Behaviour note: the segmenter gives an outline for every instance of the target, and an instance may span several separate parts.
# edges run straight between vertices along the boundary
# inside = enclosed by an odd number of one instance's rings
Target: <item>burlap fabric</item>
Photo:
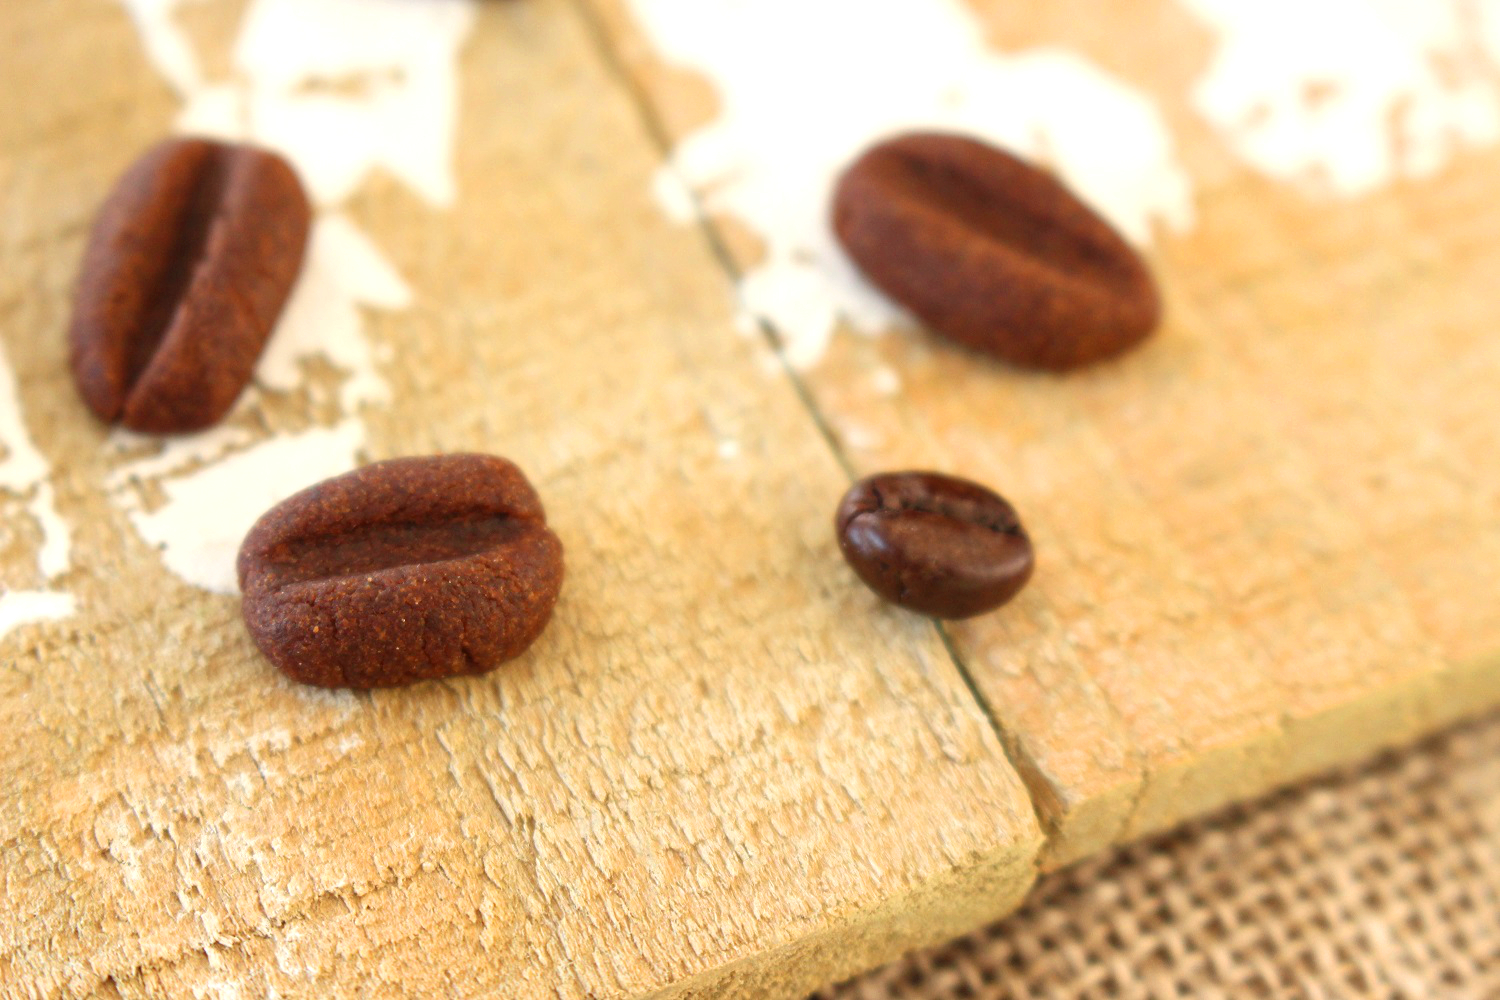
[[[1044,1000],[1270,997],[1492,1000],[1500,997],[1500,718],[1491,718],[1366,766],[1235,809],[1168,835],[1129,847],[1042,880],[1021,912],[993,926],[815,995],[818,1000]]]

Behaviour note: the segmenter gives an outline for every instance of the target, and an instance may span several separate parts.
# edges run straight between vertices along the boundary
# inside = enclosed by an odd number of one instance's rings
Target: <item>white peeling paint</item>
[[[864,148],[890,134],[918,128],[964,132],[1051,164],[1081,194],[1138,243],[1148,240],[1154,223],[1185,228],[1192,219],[1190,186],[1161,115],[1148,99],[1073,53],[1049,48],[1004,55],[987,48],[975,15],[959,0],[818,0],[630,0],[630,6],[654,47],[666,61],[704,75],[719,92],[719,117],[678,144],[668,167],[677,180],[657,178],[654,195],[674,219],[689,215],[684,183],[710,213],[728,213],[749,226],[765,243],[765,261],[746,275],[739,289],[743,307],[777,326],[793,364],[803,368],[819,360],[840,317],[862,332],[881,332],[902,318],[898,310],[862,280],[837,247],[827,220],[831,192],[839,172]]]
[[[4,349],[0,346],[0,516],[11,517],[12,505],[18,505],[35,523],[42,537],[37,549],[35,574],[23,581],[0,579],[0,637],[23,624],[61,619],[73,613],[74,599],[69,593],[48,589],[30,589],[36,584],[49,584],[70,569],[71,532],[56,507],[49,463],[34,444],[21,414],[18,385]]]
[[[134,485],[134,471],[127,465],[109,483],[112,494],[129,515],[145,542],[160,549],[166,567],[183,579],[205,589],[223,593],[236,593],[235,558],[241,541],[256,518],[268,508],[315,481],[352,468],[363,437],[363,429],[357,422],[347,421],[330,428],[318,428],[299,434],[272,437],[193,470],[163,470],[157,481],[167,500],[158,509],[148,509]]]
[[[885,443],[885,437],[877,430],[853,421],[843,421],[838,425],[837,429],[843,444],[853,449],[863,451],[871,451],[881,448]]]
[[[64,619],[71,616],[76,610],[76,601],[72,594],[59,591],[27,590],[7,590],[0,593],[0,637],[23,625]]]
[[[191,86],[178,124],[180,130],[233,138],[248,138],[277,149],[294,160],[316,203],[334,206],[351,196],[375,168],[384,169],[434,205],[451,205],[455,196],[451,148],[457,113],[456,54],[473,21],[471,0],[257,0],[247,9],[233,53],[236,80]]]
[[[341,403],[345,412],[354,413],[360,405],[388,400],[388,388],[378,370],[371,343],[365,335],[360,306],[397,311],[411,306],[411,290],[368,237],[343,214],[328,212],[316,220],[310,238],[306,262],[276,331],[256,370],[255,380],[262,388],[281,391],[296,389],[302,382],[301,360],[318,354],[349,376],[341,387]]]
[[[136,27],[146,49],[148,58],[167,82],[181,97],[202,85],[199,62],[186,34],[175,21],[177,8],[190,5],[186,0],[122,0]]]
[[[118,483],[131,479],[147,479],[168,473],[188,471],[197,464],[214,462],[255,442],[255,433],[247,427],[231,423],[224,423],[195,435],[156,438],[119,429],[110,435],[109,444],[116,453],[130,455],[149,450],[149,455],[132,459],[112,473],[111,482]],[[231,412],[229,420],[246,407],[242,399]]]
[[[1355,196],[1372,192],[1398,179],[1429,176],[1443,167],[1459,148],[1500,142],[1500,99],[1493,82],[1493,65],[1485,68],[1468,47],[1477,38],[1466,26],[1464,0],[1180,0],[1218,36],[1212,63],[1193,88],[1192,101],[1246,162],[1271,177],[1336,195]],[[1500,2],[1484,0],[1472,6],[1484,29],[1476,35],[1493,60],[1500,56]]]
[[[236,414],[252,407],[257,392],[293,392],[310,387],[304,362],[320,356],[341,373],[334,425],[269,438],[232,422],[202,434],[153,444],[152,453],[141,455],[144,438],[121,431],[114,434],[115,447],[128,456],[112,473],[107,487],[143,539],[160,550],[164,564],[184,580],[207,590],[234,592],[234,557],[245,530],[266,507],[308,484],[355,466],[366,441],[362,408],[388,400],[389,391],[365,328],[364,309],[396,311],[411,307],[412,289],[374,243],[341,209],[375,170],[386,171],[434,206],[452,205],[456,192],[452,165],[457,106],[457,58],[473,19],[473,0],[250,0],[234,44],[231,76],[209,80],[176,14],[194,0],[122,0],[139,29],[148,58],[183,99],[178,131],[274,147],[295,164],[318,209],[302,273],[255,373],[255,388],[236,408]],[[153,491],[166,500],[158,507],[150,503]]]
[[[888,366],[880,366],[871,375],[871,381],[876,393],[882,396],[893,396],[899,393],[902,384],[898,371]]]
[[[1492,63],[1500,64],[1500,0],[1471,0],[1471,8],[1476,27],[1475,39]]]
[[[652,193],[658,205],[670,220],[680,224],[691,223],[697,219],[697,205],[693,191],[687,186],[680,174],[675,171],[666,169],[656,171],[652,181]]]

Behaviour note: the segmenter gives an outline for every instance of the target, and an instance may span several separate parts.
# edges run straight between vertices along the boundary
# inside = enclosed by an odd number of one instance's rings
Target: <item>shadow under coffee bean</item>
[[[857,482],[842,498],[834,522],[842,554],[863,581],[880,596],[906,608],[943,619],[966,618],[996,609],[1011,600],[1029,580],[1034,566],[1033,547],[1012,506],[995,492],[970,481],[933,472],[882,473]]]
[[[1144,339],[1158,325],[1161,303],[1153,281],[1141,257],[1102,219],[1051,175],[984,143],[949,134],[910,134],[880,144],[865,152],[842,176],[834,197],[833,226],[848,254],[870,280],[936,332],[969,347],[1026,367],[1066,370],[1116,355]]]
[[[289,498],[263,515],[244,539],[238,562],[244,619],[255,642],[276,666],[294,680],[327,687],[388,687],[429,679],[486,672],[527,649],[548,623],[563,581],[563,552],[534,489],[515,465],[492,455],[460,454],[389,460],[324,481]]]
[[[69,337],[72,372],[81,396],[97,417],[142,432],[173,433],[203,429],[223,418],[247,383],[301,268],[310,224],[310,206],[295,172],[280,156],[258,148],[194,139],[165,141],[145,154],[123,174],[96,219],[79,276]]]

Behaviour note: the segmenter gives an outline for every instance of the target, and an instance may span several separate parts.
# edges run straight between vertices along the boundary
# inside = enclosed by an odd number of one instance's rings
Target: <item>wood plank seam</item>
[[[600,15],[589,0],[572,0],[572,5],[582,19],[609,72],[615,76],[635,108],[649,138],[666,164],[670,161],[671,144],[666,128],[637,80],[626,68]],[[966,688],[995,734],[1009,762],[1025,782],[1038,821],[1049,839],[1056,820],[1038,804],[1045,786],[1014,738],[1004,729],[942,622],[934,620],[932,624]],[[784,339],[768,319],[757,314],[753,319],[760,334],[767,340],[783,371],[831,453],[851,483],[859,476],[808,386],[790,362],[784,348]],[[744,273],[724,241],[712,217],[704,210],[699,193],[684,184],[695,206],[697,227],[731,285],[738,285]]]
[[[1033,810],[1044,834],[1044,846],[1036,861],[1039,872],[1046,852],[1045,842],[1051,842],[1061,820],[1062,812],[1051,800],[1050,786],[1020,742],[1019,738],[1005,727],[975,678],[946,625],[940,621],[934,621],[934,625],[965,686],[995,732],[1008,761],[1020,776],[1032,801]],[[1133,749],[1134,754],[1139,758],[1139,751]]]
[[[1228,741],[1180,732],[1176,746],[1160,745],[1154,751],[1132,740],[1118,748],[1129,761],[1112,793],[1116,801],[1110,816],[1094,830],[1094,843],[1131,839],[1170,825],[1176,817],[1163,804],[1186,788],[1210,805],[1224,797],[1214,790],[1214,771],[1223,767],[1261,774],[1238,794],[1298,779],[1348,757],[1331,753],[1330,733],[1340,724],[1340,714],[1359,707],[1357,703],[1321,703],[1298,709],[1296,702],[1254,709],[1231,700],[1220,707],[1228,727],[1259,726]],[[1479,682],[1483,667],[1433,660],[1437,633],[1430,627],[1418,628],[1405,675],[1384,697],[1366,704],[1367,716],[1380,703],[1393,715],[1365,736],[1372,746],[1385,747],[1403,740],[1417,718],[1424,730],[1441,720],[1455,718],[1454,693],[1462,684]],[[1274,316],[1257,306],[1256,283],[1272,277],[1317,272],[1359,243],[1309,245],[1291,237],[1280,241],[1294,253],[1268,266],[1240,268],[1210,291],[1245,300],[1246,312],[1275,327]],[[1265,684],[1279,684],[1305,702],[1317,703],[1343,689],[1341,682],[1287,672],[1285,653],[1273,636],[1241,628],[1236,632],[1237,652],[1249,669],[1265,672]],[[1045,825],[1056,832],[1072,820],[1068,812],[1102,802],[1102,798],[1073,801],[1058,795],[1068,791],[1032,765],[1044,759],[1028,753],[1026,740],[1038,734],[1021,725],[1012,738],[1001,724],[996,729],[1014,766],[1023,775]],[[652,121],[669,157],[683,137],[666,127],[672,112],[646,78],[628,70],[636,55],[621,46],[618,37],[635,38],[628,26],[624,37],[604,31],[640,109]],[[716,248],[724,248],[726,269],[733,277],[745,274],[744,257],[734,255],[737,219],[711,216],[701,211],[703,200],[685,185]],[[1111,719],[1123,733],[1131,728],[1127,702],[1120,702],[1117,689],[1082,671],[1077,679],[1095,697],[1100,719]],[[1150,517],[1153,506],[1149,479],[1140,480],[1112,450],[1104,464],[1114,467],[1113,481]],[[1315,478],[1305,486],[1320,520],[1344,531],[1359,526],[1340,511],[1337,494]],[[839,422],[837,402],[825,411],[819,379],[790,374],[814,416],[833,426]],[[1243,357],[1244,345],[1231,342],[1210,352],[1208,363],[1219,371],[1245,366],[1257,371],[1255,356]],[[1252,199],[1258,182],[1247,172],[1203,189],[1204,198],[1246,187]],[[617,29],[631,19],[625,7],[602,0],[589,0],[595,13]],[[1099,426],[1108,426],[1107,414],[1086,403],[1080,408],[1066,401],[1062,405]],[[956,668],[971,687],[975,673],[956,651],[961,641],[949,641],[941,628]],[[1065,863],[1087,853],[1053,843],[1058,850],[1044,865]],[[1387,559],[1382,572],[1364,574],[1389,589],[1399,589]],[[1307,447],[1293,444],[1292,468],[1314,465]],[[1313,605],[1332,615],[1339,610],[1324,592],[1311,593]],[[1219,566],[1199,575],[1214,580],[1219,593],[1231,592]],[[1025,657],[1011,668],[1027,673],[1038,687],[1048,687]],[[1286,427],[1280,436],[1264,430],[1255,437],[1264,452],[1267,440],[1284,443]],[[1369,622],[1362,623],[1363,646],[1381,641]],[[1309,756],[1309,734],[1320,732],[1324,749]],[[1415,609],[1410,594],[1402,596],[1401,615],[1412,619]],[[1206,295],[1202,287],[1188,290],[1188,306],[1198,305]],[[842,460],[848,458],[836,434],[829,442]],[[761,324],[773,344],[780,345],[785,337]],[[999,719],[986,699],[978,698],[989,719]],[[1400,275],[1385,274],[1382,285],[1396,286]],[[1197,556],[1185,550],[1177,554],[1190,565]],[[1185,768],[1196,754],[1203,766]],[[1161,534],[1170,538],[1173,533],[1163,524]]]
[[[1008,732],[989,703],[947,629],[940,621],[932,623],[971,697],[995,733],[1010,765],[1021,775],[1046,838],[1050,840],[1063,816],[1059,810],[1043,807],[1050,796],[1050,786],[1016,736]],[[610,73],[617,78],[638,114],[645,132],[667,165],[673,144],[664,123],[638,79],[627,68],[593,0],[571,0]],[[807,384],[785,356],[785,339],[766,316],[755,315],[752,320],[773,351],[782,369],[834,457],[851,482],[859,475]],[[695,207],[696,227],[731,284],[736,285],[744,278],[743,269],[729,248],[713,217],[704,209],[700,194],[684,182],[684,188]],[[1148,785],[1148,773],[1139,747],[1130,748],[1141,769],[1141,778],[1134,790],[1121,830],[1127,830]],[[1109,701],[1108,692],[1100,692],[1115,718],[1122,717],[1118,707]]]
[[[625,66],[598,11],[591,6],[591,0],[570,0],[608,71],[619,82],[635,110],[650,142],[667,166],[672,145],[668,132],[639,83]],[[753,317],[757,330],[768,342],[783,371],[834,457],[851,482],[857,474],[826,417],[817,406],[808,388],[786,357],[783,337],[768,320],[758,315]],[[733,287],[743,278],[743,271],[711,219],[703,210],[700,195],[684,185],[689,192],[697,218],[693,227],[699,232],[715,260]]]
[[[3,895],[39,917],[0,936],[0,983],[29,980],[38,995],[177,995],[214,987],[248,992],[591,997],[794,995],[1011,909],[1033,877],[1042,837],[1029,795],[926,622],[880,608],[843,573],[823,509],[848,480],[847,462],[815,440],[766,340],[731,335],[729,290],[697,237],[664,220],[646,194],[658,158],[572,9],[551,1],[512,8],[484,6],[461,83],[473,92],[511,94],[532,79],[545,82],[458,148],[457,178],[526,195],[483,199],[451,217],[420,210],[389,178],[375,177],[352,213],[424,297],[406,316],[373,316],[365,336],[434,364],[391,366],[391,402],[368,413],[369,456],[504,443],[553,485],[560,523],[578,525],[572,611],[546,635],[550,647],[502,684],[475,680],[389,696],[315,697],[281,684],[247,648],[230,599],[206,598],[173,580],[147,541],[114,528],[124,515],[91,516],[79,585],[87,617],[26,643],[0,709],[39,726],[5,787],[16,790],[0,839],[18,848],[22,877]],[[120,10],[107,5],[81,24],[84,52],[115,45],[122,72],[105,76],[143,99],[120,136],[81,94],[93,128],[71,132],[85,147],[134,144],[156,135],[174,105],[144,67]],[[16,330],[56,326],[71,252],[46,235],[1,293],[35,283],[30,309],[6,317]],[[78,215],[116,152],[83,156],[71,198],[42,183],[41,220]],[[602,396],[620,367],[590,363],[625,342],[634,385],[658,378],[654,392]],[[164,600],[112,603],[100,594],[125,571],[162,586]],[[92,449],[66,471],[75,503],[98,501]],[[83,678],[85,665],[110,682],[84,681],[78,697],[41,693],[50,672]],[[213,40],[229,41],[235,7],[197,7]],[[695,553],[702,537],[732,523],[746,526],[734,543]],[[55,363],[54,345],[17,352],[23,373]],[[64,153],[26,150],[24,183]],[[96,427],[60,419],[60,441],[94,440]],[[781,586],[757,586],[764,544]],[[291,427],[322,419],[299,395]],[[682,644],[654,623],[681,621],[692,634]],[[423,252],[442,240],[462,266]],[[623,147],[604,172],[597,149]],[[268,437],[287,430],[269,408]]]
[[[577,603],[550,634],[552,652],[502,685],[475,683],[342,707],[262,688],[230,602],[192,594],[166,575],[148,541],[96,515],[100,460],[57,461],[60,504],[90,515],[77,582],[87,617],[22,646],[1,674],[0,713],[39,725],[4,787],[36,816],[0,831],[19,859],[16,908],[67,919],[72,931],[0,934],[0,984],[29,969],[55,992],[169,996],[232,981],[251,991],[292,982],[403,995],[452,993],[457,955],[486,957],[469,971],[476,995],[695,997],[795,994],[924,941],[970,929],[1013,905],[1028,875],[1175,824],[1500,701],[1500,617],[1472,603],[1500,549],[1487,403],[1489,307],[1462,294],[1500,273],[1479,172],[1438,205],[1422,235],[1377,258],[1361,251],[1380,228],[1332,208],[1330,228],[1301,239],[1303,210],[1239,172],[1195,243],[1166,241],[1159,258],[1174,316],[1160,341],[1115,376],[1055,384],[984,367],[911,329],[874,339],[838,333],[823,364],[798,368],[795,318],[730,332],[736,288],[756,274],[756,230],[700,187],[691,230],[653,202],[648,181],[690,175],[681,144],[718,89],[657,67],[608,0],[485,6],[461,80],[467,94],[508,94],[502,108],[473,109],[455,173],[469,187],[509,191],[446,219],[415,211],[389,179],[373,182],[353,217],[392,248],[424,301],[409,316],[373,318],[366,336],[435,362],[391,369],[391,402],[368,413],[372,456],[502,442],[548,476],[564,523],[579,524]],[[1024,499],[1051,567],[1017,605],[987,621],[935,624],[878,604],[841,566],[825,509],[852,477],[922,463],[968,470]],[[75,243],[114,130],[87,112],[69,150],[18,149],[20,169],[0,184],[55,227],[15,226],[26,253],[0,289],[0,324],[13,332],[57,326],[65,261],[48,233]],[[76,456],[88,435],[50,406],[57,354],[6,334],[28,404],[38,395],[45,449]],[[100,28],[80,51],[118,47],[120,86],[144,98],[123,139],[150,140],[169,107],[142,88],[133,36]],[[311,390],[255,410],[259,440],[322,420]],[[613,368],[595,361],[634,344],[632,384],[658,379],[669,407],[603,392]],[[1364,367],[1297,333],[1330,324],[1385,351]],[[112,573],[161,583],[161,603],[104,600]],[[1353,404],[1363,371],[1391,396],[1390,429]],[[761,518],[716,561],[699,543],[743,515]],[[21,108],[22,135],[53,121],[64,86]],[[212,40],[228,44],[233,1],[198,8]],[[1218,418],[1214,384],[1260,425]],[[1459,347],[1445,369],[1408,340]],[[687,640],[661,632],[643,608],[667,611]],[[131,490],[158,504],[165,480],[144,476]],[[900,772],[858,759],[895,745]],[[1431,405],[1433,446],[1407,431]],[[667,515],[641,559],[641,521]],[[828,616],[802,633],[787,607]],[[751,575],[761,545],[781,578]],[[1275,391],[1310,351],[1304,383]],[[1415,483],[1436,487],[1432,502],[1407,502]],[[1439,301],[1401,298],[1407,285],[1425,285]],[[458,269],[424,251],[451,243]]]

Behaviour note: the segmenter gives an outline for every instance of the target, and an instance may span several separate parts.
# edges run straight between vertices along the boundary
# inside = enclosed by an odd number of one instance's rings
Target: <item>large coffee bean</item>
[[[843,175],[834,197],[834,229],[845,250],[871,280],[935,331],[964,345],[1027,367],[1066,370],[1121,353],[1147,336],[1159,322],[1160,304],[1154,283],[1142,259],[1111,227],[1052,176],[998,149],[956,135],[912,134],[884,142],[862,155]]]
[[[256,148],[195,139],[165,141],[147,153],[124,173],[97,218],[82,264],[69,336],[72,372],[83,399],[99,418],[143,432],[170,433],[200,430],[219,421],[245,387],[300,269],[309,230],[310,207],[294,171],[280,156]]]
[[[547,526],[540,498],[517,467],[502,458],[474,454],[392,459],[330,479],[292,496],[263,515],[244,539],[238,561],[244,619],[255,642],[273,663],[294,680],[322,686],[363,688],[391,686],[427,679],[486,672],[527,649],[549,621],[563,578],[562,544]]]

